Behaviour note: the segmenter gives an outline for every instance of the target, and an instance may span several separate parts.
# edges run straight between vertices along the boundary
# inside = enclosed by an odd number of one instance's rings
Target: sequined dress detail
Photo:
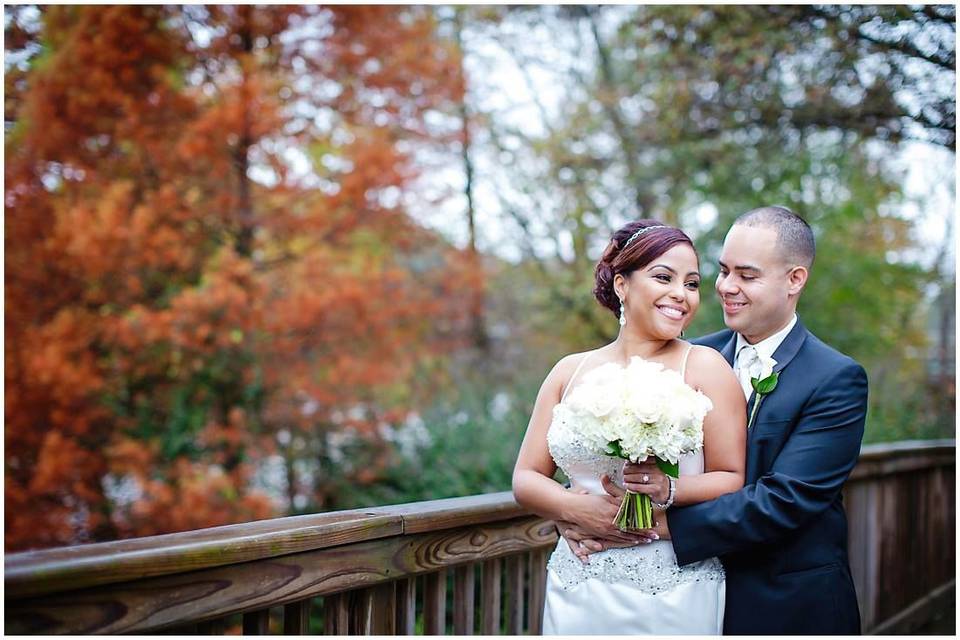
[[[715,558],[679,567],[670,541],[657,541],[628,548],[614,549],[592,554],[588,565],[583,564],[570,550],[566,542],[560,539],[548,562],[548,580],[544,624],[544,634],[628,634],[646,633],[669,634],[720,634],[725,586],[722,564]],[[623,460],[591,452],[579,436],[572,414],[564,402],[565,395],[555,407],[547,436],[549,451],[556,464],[575,486],[594,494],[605,494],[599,479],[605,473],[621,484]],[[679,466],[681,477],[703,473],[703,453],[698,452],[681,457]],[[685,373],[688,348],[681,372]],[[581,359],[579,370],[589,356]],[[577,376],[575,371],[568,388]]]

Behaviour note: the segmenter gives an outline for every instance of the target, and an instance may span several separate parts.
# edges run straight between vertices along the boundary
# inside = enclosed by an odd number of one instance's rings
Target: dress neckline
[[[607,362],[591,369],[584,374],[585,375],[601,367],[611,364],[617,365],[624,370],[635,357],[645,362],[660,364],[664,371],[673,371],[679,373],[684,384],[693,390],[699,392],[699,390],[695,388],[686,381],[686,368],[689,355],[694,345],[692,343],[688,343],[682,359],[680,370],[669,368],[663,363],[656,360],[647,359],[640,356],[631,356],[626,365],[613,361]],[[586,353],[577,366],[569,381],[565,387],[559,403],[554,406],[559,406],[563,404],[570,391],[574,388],[573,382],[583,366],[598,350],[594,350]]]

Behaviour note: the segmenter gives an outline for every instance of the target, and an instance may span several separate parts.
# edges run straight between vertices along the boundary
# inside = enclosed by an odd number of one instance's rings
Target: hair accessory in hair
[[[640,229],[633,234],[628,239],[624,244],[621,250],[625,249],[635,240],[642,235],[648,231],[655,229],[664,228],[670,228],[665,225],[652,225]]]

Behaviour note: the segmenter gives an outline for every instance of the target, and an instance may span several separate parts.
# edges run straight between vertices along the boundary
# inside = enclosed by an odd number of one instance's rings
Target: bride
[[[743,486],[746,430],[744,394],[731,368],[719,353],[678,339],[698,309],[700,279],[698,258],[690,238],[680,230],[647,219],[627,224],[614,234],[596,268],[595,298],[620,318],[620,333],[614,342],[593,351],[565,356],[555,365],[542,384],[514,470],[513,489],[517,502],[538,515],[563,523],[573,523],[593,544],[601,540],[605,550],[589,555],[574,552],[562,537],[549,560],[543,634],[721,634],[725,591],[723,568],[716,558],[679,567],[669,540],[657,540],[653,531],[623,532],[613,525],[623,491],[613,483],[614,478],[633,492],[647,493],[659,508],[703,502]],[[687,384],[705,394],[714,405],[703,420],[703,450],[680,457],[680,476],[672,487],[654,485],[629,462],[589,452],[577,437],[576,426],[557,418],[557,409],[579,379],[601,365],[615,362],[625,367],[633,356],[652,361],[679,372]],[[573,483],[569,491],[553,479],[558,466]]]

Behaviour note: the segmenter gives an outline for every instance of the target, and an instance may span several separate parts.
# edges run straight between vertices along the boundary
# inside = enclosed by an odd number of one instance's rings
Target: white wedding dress
[[[670,541],[657,541],[628,548],[614,549],[591,554],[586,566],[571,552],[566,541],[561,537],[549,561],[543,623],[543,635],[612,635],[631,634],[684,635],[719,635],[722,631],[725,594],[725,580],[722,564],[715,558],[679,567]],[[557,465],[575,486],[594,494],[605,494],[599,479],[603,473],[622,484],[622,460],[589,452],[579,438],[575,424],[570,424],[563,407],[566,391],[555,411],[547,438],[550,452]],[[680,476],[700,474],[704,471],[702,451],[681,457],[679,464]]]

